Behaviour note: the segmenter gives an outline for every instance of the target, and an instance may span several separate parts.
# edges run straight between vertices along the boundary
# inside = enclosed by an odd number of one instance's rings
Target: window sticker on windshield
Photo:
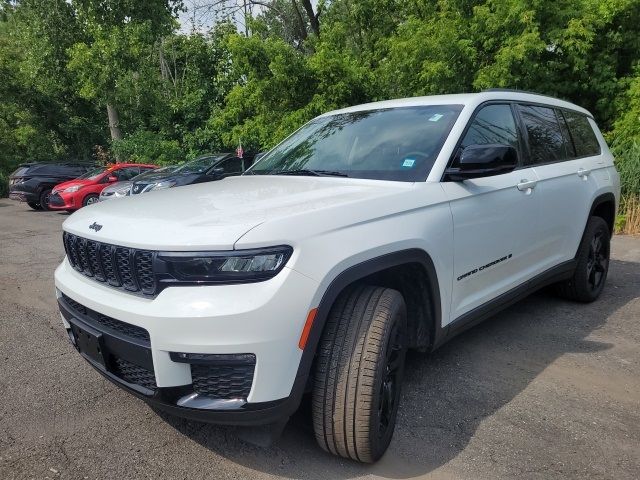
[[[410,158],[406,158],[401,166],[409,168],[413,167],[415,163],[415,159]]]
[[[436,122],[440,120],[444,115],[440,114],[435,114],[428,119],[428,120],[432,122]]]

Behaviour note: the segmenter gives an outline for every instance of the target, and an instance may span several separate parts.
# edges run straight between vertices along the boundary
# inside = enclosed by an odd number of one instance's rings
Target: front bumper
[[[11,190],[10,188],[9,195],[9,199],[11,200],[23,202],[38,203],[39,199],[37,195],[31,192],[28,192],[16,190]]]
[[[276,277],[265,282],[241,285],[178,287],[168,288],[152,299],[144,298],[107,287],[83,276],[71,268],[66,259],[56,271],[56,285],[63,322],[68,331],[79,329],[100,334],[108,361],[101,363],[83,355],[105,377],[131,393],[175,415],[219,424],[254,425],[272,423],[290,416],[299,404],[301,390],[292,388],[297,381],[305,381],[296,378],[302,352],[298,349],[298,343],[317,284],[303,275],[286,268]],[[227,355],[250,354],[256,357],[249,393],[243,398],[216,398],[196,393],[198,380],[193,365],[176,360],[176,352]],[[92,319],[97,314],[149,333],[145,344],[143,337],[128,338]],[[134,366],[132,375],[125,375],[119,365],[114,365],[116,358]],[[75,302],[89,311],[88,316],[70,306]],[[243,380],[231,375],[232,382]]]
[[[69,194],[61,194],[60,192],[51,194],[49,201],[49,208],[54,209],[67,210],[79,208],[76,204],[74,196]]]

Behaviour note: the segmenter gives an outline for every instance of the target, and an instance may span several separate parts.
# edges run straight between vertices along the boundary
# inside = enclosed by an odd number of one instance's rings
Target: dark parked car
[[[26,163],[19,166],[9,177],[9,198],[15,200],[25,202],[34,210],[49,210],[49,198],[53,187],[58,184],[79,177],[94,167],[92,165],[67,163],[63,164],[43,163]]]
[[[158,190],[180,186],[219,180],[228,176],[239,175],[252,165],[255,154],[244,154],[242,159],[232,153],[218,153],[199,157],[180,166],[171,172],[157,172],[157,176],[150,172],[143,180],[134,180],[131,191],[132,195]]]

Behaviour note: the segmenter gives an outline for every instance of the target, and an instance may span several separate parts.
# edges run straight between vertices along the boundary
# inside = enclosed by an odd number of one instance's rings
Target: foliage
[[[167,140],[157,133],[141,130],[139,130],[134,133],[112,143],[112,149],[115,155],[119,158],[126,158],[129,162],[158,164],[161,165],[175,164],[185,161],[185,156],[177,140]]]
[[[613,147],[626,196],[640,193],[640,0],[337,0],[314,2],[303,0],[248,0],[256,7],[241,34],[233,23],[215,23],[209,31],[178,32],[177,13],[182,7],[180,0],[0,0],[0,171],[9,172],[21,161],[90,157],[97,147],[109,150],[119,158],[170,163],[215,150],[232,150],[241,142],[246,149],[261,150],[269,148],[305,122],[322,112],[363,102],[408,96],[473,91],[494,87],[518,88],[564,98],[591,109]],[[122,140],[110,141],[106,105],[118,114]],[[211,3],[209,9],[238,8],[245,3],[232,0]]]

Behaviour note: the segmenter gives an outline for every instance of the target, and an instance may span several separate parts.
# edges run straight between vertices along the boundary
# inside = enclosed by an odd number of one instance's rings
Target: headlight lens
[[[63,190],[63,193],[72,193],[77,191],[83,187],[79,185],[75,185],[75,186],[68,187]]]
[[[172,281],[196,283],[237,283],[261,281],[274,277],[282,270],[292,253],[292,248],[288,246],[280,246],[262,249],[224,252],[190,253],[186,252],[160,252],[157,257],[156,270],[162,272],[160,277],[165,277],[168,282]]]
[[[154,184],[147,190],[150,191],[165,189],[175,186],[176,182],[177,181],[171,180],[166,180],[168,181],[162,181]]]

